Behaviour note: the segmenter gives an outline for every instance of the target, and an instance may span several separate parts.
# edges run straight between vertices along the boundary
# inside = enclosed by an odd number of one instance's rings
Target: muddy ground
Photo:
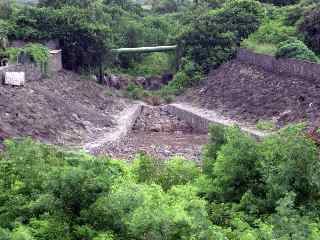
[[[103,147],[100,153],[106,154],[114,158],[123,159],[131,161],[135,156],[137,152],[142,151],[152,155],[161,160],[165,160],[176,155],[181,156],[189,160],[192,160],[201,163],[201,152],[203,145],[208,142],[208,138],[207,134],[201,134],[196,132],[186,123],[169,114],[161,107],[144,107],[140,116],[134,125],[131,133],[120,141],[109,144]]]
[[[179,101],[191,102],[201,107],[209,109],[217,110],[224,115],[233,119],[254,123],[260,120],[273,120],[278,126],[282,126],[288,123],[304,121],[314,122],[320,112],[320,82],[289,76],[274,74],[255,66],[242,63],[236,60],[234,60],[223,65],[209,75],[207,81],[204,82],[202,86],[195,88],[189,90]]]
[[[16,87],[0,84],[0,143],[4,138],[13,137],[29,136],[46,143],[50,143],[67,146],[78,145],[90,136],[92,137],[102,131],[108,130],[114,123],[113,115],[123,109],[127,103],[125,100],[107,95],[105,87],[101,86],[94,82],[84,79],[73,73],[64,71],[51,78],[35,81],[27,82],[24,87]]]

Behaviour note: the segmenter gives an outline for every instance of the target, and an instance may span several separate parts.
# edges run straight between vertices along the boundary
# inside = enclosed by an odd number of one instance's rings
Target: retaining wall
[[[271,133],[267,132],[263,132],[258,130],[251,126],[246,126],[240,123],[224,117],[218,113],[212,110],[201,109],[193,106],[182,104],[177,103],[175,104],[170,104],[165,106],[165,110],[169,113],[177,117],[182,120],[186,121],[192,128],[198,132],[203,133],[208,133],[209,125],[212,124],[220,124],[224,126],[229,126],[238,125],[242,131],[247,133],[258,139],[261,139]]]
[[[275,57],[268,55],[255,53],[247,49],[240,48],[237,55],[237,59],[242,62],[258,66],[263,68],[264,70],[269,71],[274,73],[283,74],[291,76],[295,76],[307,79],[314,80],[320,80],[320,64],[318,64],[301,60],[293,59],[276,59]]]

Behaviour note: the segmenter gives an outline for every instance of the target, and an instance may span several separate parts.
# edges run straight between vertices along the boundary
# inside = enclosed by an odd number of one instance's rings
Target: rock
[[[162,128],[161,124],[156,124],[152,125],[150,128],[149,127],[150,131],[155,132],[161,132]]]
[[[160,89],[163,84],[162,85],[162,80],[161,76],[154,76],[147,78],[148,86],[147,84],[146,89],[151,90],[156,90]]]
[[[162,82],[160,83],[164,84],[164,85],[169,83],[173,78],[173,74],[171,73],[165,73],[167,74],[163,74],[162,77]]]
[[[292,110],[287,110],[283,112],[276,117],[274,119],[273,117],[273,121],[277,124],[275,125],[281,126],[285,124],[286,122],[290,122],[292,119],[291,120],[293,114]]]
[[[137,77],[134,81],[136,84],[144,88],[147,87],[148,83],[147,84],[147,79],[144,77],[141,76]]]
[[[115,75],[111,75],[109,79],[110,88],[111,87],[113,87],[117,89],[120,89],[120,77],[119,77]]]

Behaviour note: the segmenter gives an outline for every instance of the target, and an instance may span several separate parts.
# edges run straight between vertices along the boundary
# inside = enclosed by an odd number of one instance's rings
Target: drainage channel
[[[143,105],[140,113],[127,136],[123,137],[118,141],[110,142],[102,147],[100,154],[105,154],[117,159],[123,159],[131,161],[140,150],[151,155],[161,160],[165,160],[174,156],[180,156],[188,160],[195,161],[200,164],[201,160],[201,153],[203,145],[208,142],[208,134],[194,130],[191,125],[184,121],[179,119],[167,111],[166,107],[153,107]]]
[[[139,103],[135,103],[116,116],[117,124],[113,130],[99,137],[95,140],[85,145],[85,149],[90,153],[107,155],[113,158],[131,161],[140,150],[161,160],[165,160],[175,156],[180,156],[188,160],[191,160],[201,164],[201,154],[203,145],[208,144],[208,126],[212,123],[221,124],[227,126],[237,124],[245,132],[257,138],[262,138],[270,134],[258,130],[253,127],[225,118],[216,112],[211,110],[200,109],[190,105],[181,103],[170,104],[165,106],[155,107]]]

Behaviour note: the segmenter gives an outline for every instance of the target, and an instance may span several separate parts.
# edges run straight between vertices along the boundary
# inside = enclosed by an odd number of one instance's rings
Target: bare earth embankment
[[[212,110],[218,111],[223,115],[232,119],[246,122],[255,123],[259,120],[273,120],[279,127],[287,123],[305,121],[314,122],[320,110],[320,82],[295,77],[276,74],[268,72],[258,67],[242,63],[236,60],[234,60],[223,65],[216,70],[211,72],[207,80],[202,86],[191,89],[182,97],[179,100],[183,102],[188,102],[200,107]]]
[[[107,96],[105,87],[99,85],[92,81],[81,79],[80,76],[69,72],[64,71],[51,78],[45,79],[38,81],[27,82],[25,87],[14,87],[0,84],[0,143],[4,138],[13,137],[22,137],[29,136],[43,142],[67,146],[78,145],[99,134],[106,131],[114,125],[114,120],[112,116],[123,110],[127,104],[125,100],[113,97]]]

